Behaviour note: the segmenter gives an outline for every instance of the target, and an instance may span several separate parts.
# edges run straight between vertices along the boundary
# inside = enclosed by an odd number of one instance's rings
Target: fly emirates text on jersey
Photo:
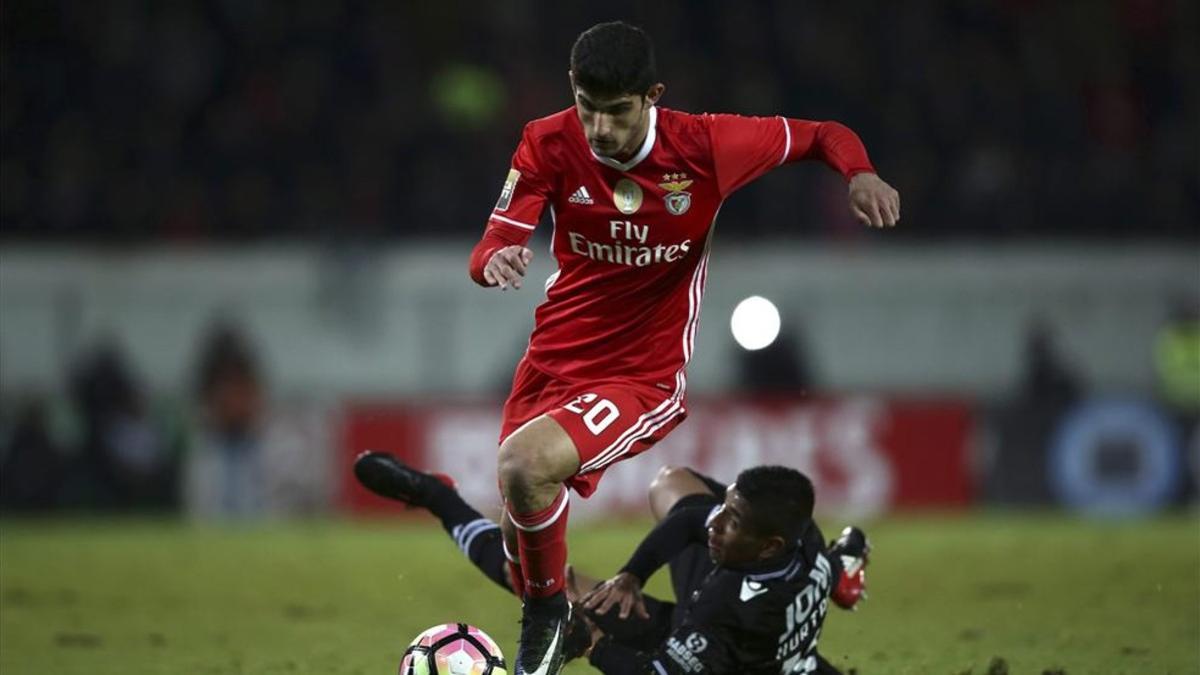
[[[638,267],[643,267],[661,262],[672,263],[684,257],[690,250],[691,240],[687,239],[676,244],[659,244],[652,246],[647,245],[649,226],[635,224],[627,220],[611,220],[609,224],[612,243],[605,243],[590,241],[579,232],[568,232],[571,251],[595,260]]]

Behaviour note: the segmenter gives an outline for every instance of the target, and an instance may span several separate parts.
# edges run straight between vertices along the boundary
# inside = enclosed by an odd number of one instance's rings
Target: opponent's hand
[[[615,605],[619,605],[619,618],[624,619],[628,618],[632,609],[639,617],[648,619],[649,615],[645,607],[640,581],[633,575],[627,572],[623,572],[602,583],[583,597],[582,606],[600,615],[604,615]]]
[[[499,286],[501,290],[506,290],[510,285],[515,289],[521,289],[522,280],[533,257],[533,252],[524,246],[516,245],[510,245],[497,250],[490,258],[486,264],[483,273],[484,279],[490,284]]]
[[[854,176],[849,183],[849,196],[850,208],[855,217],[865,225],[872,227],[893,227],[900,219],[900,194],[877,175],[872,173],[861,173]]]

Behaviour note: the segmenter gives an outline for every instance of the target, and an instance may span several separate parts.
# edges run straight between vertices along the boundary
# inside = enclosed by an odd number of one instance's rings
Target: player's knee
[[[668,465],[664,465],[659,469],[649,485],[648,494],[651,500],[653,500],[662,493],[668,489],[678,472],[686,470],[679,467],[675,467]]]
[[[648,491],[648,499],[652,515],[657,520],[662,520],[679,497],[680,490],[678,488],[681,472],[688,472],[685,468],[668,466],[661,467],[651,482]]]
[[[549,483],[562,481],[554,479],[553,452],[534,444],[524,443],[520,440],[509,438],[501,445],[498,457],[498,473],[502,489],[506,496],[523,493],[532,488]]]

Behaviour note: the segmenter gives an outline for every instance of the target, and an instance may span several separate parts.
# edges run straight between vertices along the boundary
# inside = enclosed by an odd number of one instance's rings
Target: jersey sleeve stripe
[[[489,220],[494,220],[532,231],[536,229],[536,226],[518,221],[493,213],[489,218]]]
[[[655,669],[656,673],[660,675],[669,675],[659,660],[655,659],[657,660],[652,661],[652,664]]]
[[[789,126],[786,118],[780,116],[779,118],[783,123],[785,134],[785,147],[781,158],[778,164],[781,165],[786,162],[790,152],[791,140],[790,126]]]

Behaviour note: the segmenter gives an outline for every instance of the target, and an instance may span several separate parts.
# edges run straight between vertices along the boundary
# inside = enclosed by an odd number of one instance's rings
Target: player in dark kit
[[[537,309],[528,348],[516,369],[512,391],[504,407],[498,458],[498,479],[505,504],[504,533],[513,573],[524,598],[523,625],[514,667],[517,675],[551,675],[561,669],[563,634],[573,611],[564,594],[568,487],[584,498],[592,494],[607,467],[648,449],[686,417],[686,367],[692,355],[706,275],[712,225],[722,202],[743,186],[782,164],[807,159],[821,160],[848,180],[850,210],[868,226],[893,226],[899,218],[899,194],[876,175],[858,136],[841,124],[787,118],[685,113],[656,106],[666,88],[657,78],[651,41],[640,29],[618,22],[596,25],[581,35],[572,47],[569,72],[574,106],[526,125],[498,201],[470,258],[470,277],[483,286],[520,288],[533,254],[525,245],[547,207],[554,222],[552,249],[559,269],[546,281],[546,299]]]
[[[757,467],[743,471],[729,488],[684,468],[663,468],[650,486],[650,504],[658,522],[617,575],[602,583],[569,572],[566,592],[579,606],[562,638],[565,660],[585,656],[606,675],[646,674],[755,675],[817,674],[836,675],[839,671],[817,654],[816,646],[830,599],[843,608],[852,609],[863,595],[869,544],[858,528],[848,528],[826,549],[820,530],[811,519],[813,500],[812,484],[800,472],[782,467]],[[366,452],[356,460],[354,469],[359,481],[377,494],[431,510],[473,564],[500,586],[517,594],[506,565],[499,527],[463,502],[448,478],[416,471],[386,453]],[[668,565],[677,604],[642,595],[642,584],[661,566]]]

